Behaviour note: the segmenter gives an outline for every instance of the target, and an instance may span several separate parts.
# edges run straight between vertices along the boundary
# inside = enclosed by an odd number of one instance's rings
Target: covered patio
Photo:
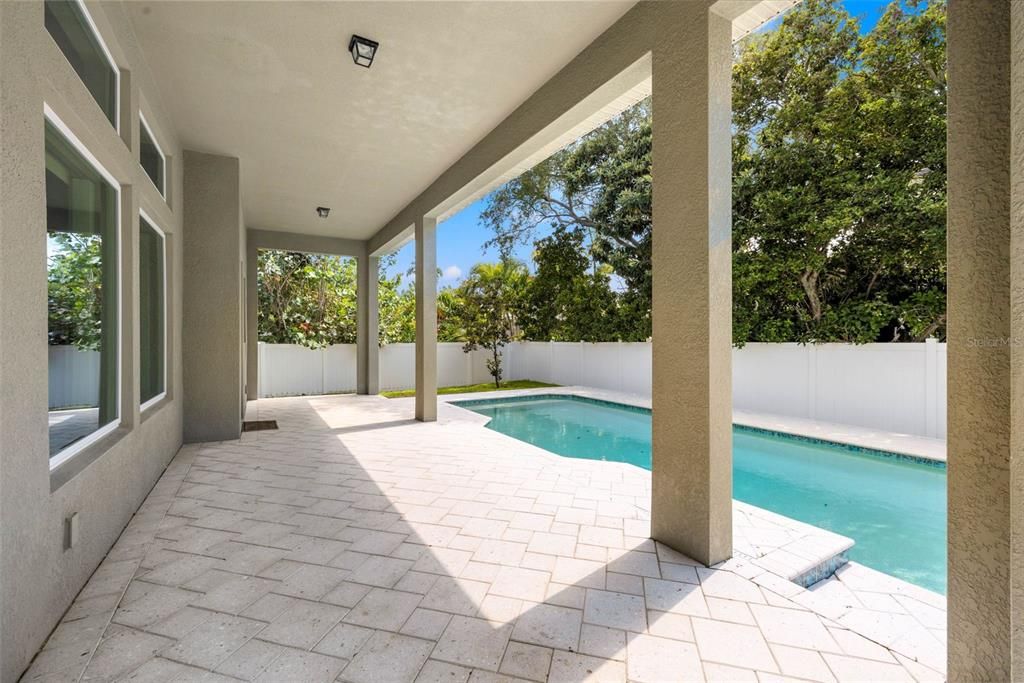
[[[411,400],[333,396],[255,401],[247,409],[256,420],[277,420],[279,430],[246,433],[238,440],[183,447],[24,678],[44,680],[58,672],[63,680],[339,680],[355,682],[492,680],[577,681],[756,680],[774,676],[825,681],[944,680],[945,600],[934,594],[852,563],[810,592],[758,564],[788,530],[746,506],[734,518],[738,550],[731,560],[709,568],[649,538],[650,475],[630,465],[562,458],[485,428],[477,414],[442,402],[436,424],[408,419]],[[814,551],[820,539],[799,537],[805,551]]]
[[[70,1],[81,40],[58,43],[45,3],[0,3],[0,514],[0,680],[152,679],[381,680],[772,680],[776,676],[825,680],[1014,680],[1024,677],[1024,477],[1020,338],[1024,338],[1021,202],[1024,3],[999,0],[948,1],[949,607],[864,569],[844,568],[818,590],[808,591],[768,568],[755,549],[790,537],[785,526],[735,506],[732,499],[730,73],[733,43],[793,4],[793,0],[539,3],[167,3]],[[438,222],[648,95],[653,99],[653,472],[561,459],[489,431],[436,396],[436,233]],[[354,256],[359,262],[358,397],[256,400],[255,250],[262,247]],[[47,427],[47,239],[79,223],[74,187],[103,187],[103,203],[82,200],[104,236],[101,427],[51,457]],[[416,398],[388,403],[378,397],[377,259],[411,240],[416,248]],[[87,46],[99,61],[107,97],[97,97],[65,50]],[[377,62],[368,70],[353,64],[345,46],[357,32],[381,41]],[[161,334],[145,330],[141,291],[158,292]],[[147,226],[160,270],[142,276],[140,231]],[[276,419],[280,429],[242,434],[242,421]],[[141,166],[143,141],[159,155],[159,174]],[[143,395],[143,374],[160,382]]]

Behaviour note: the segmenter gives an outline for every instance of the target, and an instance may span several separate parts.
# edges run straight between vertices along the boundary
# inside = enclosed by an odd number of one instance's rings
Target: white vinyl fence
[[[754,343],[733,351],[733,400],[735,409],[772,413],[940,438],[945,438],[946,410],[946,345],[930,340],[924,344],[812,345]],[[505,379],[530,379],[564,385],[582,385],[644,395],[651,393],[651,347],[649,343],[604,343],[516,342],[504,348]],[[260,344],[259,392],[262,397],[355,391],[355,345],[342,345],[314,351],[291,345]],[[488,382],[484,350],[466,354],[458,343],[438,344],[438,387]],[[380,390],[411,388],[414,383],[415,345],[393,344],[380,349]]]
[[[260,397],[307,395],[354,392],[356,388],[356,346],[352,344],[334,346],[313,350],[298,345],[282,344],[268,344],[260,342],[259,347],[259,393]],[[478,351],[468,354],[462,352],[462,343],[439,343],[437,365],[439,386],[463,385],[488,381],[484,352]],[[415,360],[415,345],[410,343],[383,346],[380,352],[380,390],[385,391],[412,388],[414,384]]]
[[[48,361],[49,409],[60,409],[87,405],[92,406],[97,405],[99,394],[100,356],[98,351],[82,351],[71,345],[52,346],[48,347]]]
[[[779,414],[939,438],[946,436],[946,345],[932,340],[922,344],[812,345],[754,343],[733,351],[733,404],[736,409]],[[529,379],[563,385],[581,385],[643,395],[651,394],[651,347],[649,343],[614,343],[516,342],[505,347],[503,357],[505,379]],[[280,396],[354,392],[356,387],[356,345],[337,345],[314,351],[295,345],[259,343],[259,396]],[[49,404],[51,409],[95,404],[99,390],[99,353],[68,346],[49,346]],[[438,348],[438,386],[452,386],[488,382],[485,350],[465,354],[460,343],[439,343]],[[380,386],[382,391],[413,388],[416,349],[412,343],[383,346],[380,355]]]

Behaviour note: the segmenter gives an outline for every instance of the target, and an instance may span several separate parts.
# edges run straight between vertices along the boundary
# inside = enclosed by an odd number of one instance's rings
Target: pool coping
[[[810,442],[846,447],[851,450],[886,457],[899,456],[923,464],[946,463],[946,444],[944,440],[849,425],[774,414],[759,413],[741,410],[733,410],[733,425],[759,430],[768,433],[804,439]],[[440,395],[437,400],[449,403],[492,400],[506,398],[534,397],[538,395],[569,396],[651,410],[651,397],[583,386],[564,386]]]
[[[784,531],[789,540],[770,544],[734,538],[734,553],[749,563],[801,587],[806,588],[833,575],[837,569],[848,562],[847,552],[855,545],[854,539],[733,499],[734,512],[747,523],[748,528],[771,527]],[[624,406],[644,412],[651,410],[647,406],[613,400],[607,396],[593,396],[594,391],[571,387],[561,387],[559,391],[552,391],[548,388],[443,395],[443,402],[465,414],[467,420],[484,426],[492,419],[470,409],[472,405],[507,399],[512,401],[534,399],[544,396],[575,399],[583,402]],[[650,470],[628,463],[613,461],[596,461],[607,465],[633,468],[649,475]],[[566,457],[539,447],[533,446],[553,458]]]

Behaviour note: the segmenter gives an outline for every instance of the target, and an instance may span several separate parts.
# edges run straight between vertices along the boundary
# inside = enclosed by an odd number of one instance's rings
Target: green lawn
[[[495,391],[493,382],[479,384],[460,386],[443,387],[438,389],[438,394],[456,394]],[[558,385],[528,380],[514,380],[501,383],[500,391],[508,390],[553,387]],[[415,390],[396,391],[382,392],[382,396],[389,398],[415,397]]]

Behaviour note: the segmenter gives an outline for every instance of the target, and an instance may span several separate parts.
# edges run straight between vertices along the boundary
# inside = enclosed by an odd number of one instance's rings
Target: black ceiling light
[[[352,55],[355,64],[368,68],[370,67],[374,59],[379,43],[375,41],[353,34],[349,44],[349,50]]]
[[[318,217],[325,219],[328,217],[330,211],[330,207],[321,207],[316,207],[316,210]]]

